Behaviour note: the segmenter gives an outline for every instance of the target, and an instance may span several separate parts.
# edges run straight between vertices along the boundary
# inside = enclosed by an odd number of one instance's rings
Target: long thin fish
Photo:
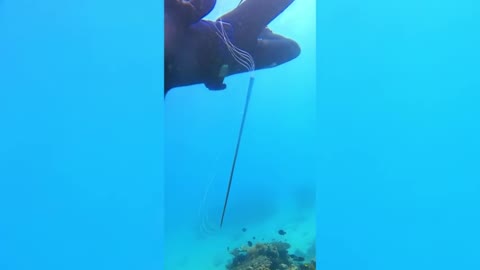
[[[231,170],[227,191],[220,223],[220,227],[222,227],[226,210],[227,205],[233,177],[237,158],[240,144],[242,135],[243,133],[243,129],[246,117],[246,115],[249,103],[254,81],[254,76],[250,77],[249,83],[246,100],[243,112],[242,120],[240,128],[235,152]]]

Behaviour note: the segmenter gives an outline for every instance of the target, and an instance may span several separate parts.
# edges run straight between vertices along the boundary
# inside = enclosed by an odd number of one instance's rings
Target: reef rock
[[[290,244],[283,242],[272,242],[270,243],[257,243],[255,246],[249,247],[236,248],[230,252],[234,257],[229,265],[227,265],[227,269],[232,270],[297,270],[306,269],[310,270],[315,269],[315,264],[309,263],[300,263],[293,261],[288,253],[288,249],[290,248]]]

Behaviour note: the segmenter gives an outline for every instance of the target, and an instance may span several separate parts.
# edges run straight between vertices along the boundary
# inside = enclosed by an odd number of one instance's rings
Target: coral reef
[[[308,263],[303,262],[303,257],[301,262],[295,260],[296,256],[288,254],[288,250],[291,245],[285,242],[280,242],[263,243],[258,243],[251,247],[246,247],[248,246],[233,249],[230,253],[234,256],[230,264],[227,265],[227,269],[232,270],[316,270],[315,259]]]

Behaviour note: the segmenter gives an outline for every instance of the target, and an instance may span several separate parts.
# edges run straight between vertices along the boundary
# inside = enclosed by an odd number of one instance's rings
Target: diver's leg
[[[283,64],[292,60],[299,56],[301,52],[301,48],[299,46],[294,40],[286,38],[280,35],[269,32],[271,33],[263,34],[259,38],[254,49],[250,52],[255,63],[255,70],[270,68]],[[230,75],[241,73],[246,71],[244,67],[236,63],[231,66]]]
[[[301,52],[300,46],[293,40],[272,32],[269,28],[265,28],[260,35],[259,35],[254,47],[249,51],[254,61],[256,70],[274,67],[283,64],[292,60],[299,56]],[[236,62],[233,62],[230,67],[230,75],[241,73],[247,71],[244,67]]]
[[[216,3],[216,0],[181,0],[181,2],[190,4],[193,8],[195,12],[191,19],[190,24],[198,22],[200,20],[213,10],[214,7]]]
[[[258,35],[264,30],[266,26],[289,6],[295,0],[246,0],[236,8],[230,12],[217,19],[226,22],[232,25],[234,30],[234,44],[243,49],[250,49],[255,45]]]
[[[301,50],[298,44],[293,40],[289,39],[277,34],[270,33],[262,34],[258,40],[257,45],[253,51],[252,56],[255,62],[256,69],[262,69],[277,66],[292,60],[300,55]]]
[[[175,21],[183,26],[187,26],[197,22],[205,16],[212,11],[216,3],[216,0],[165,0],[164,4],[165,12],[165,16],[170,18],[169,20]]]

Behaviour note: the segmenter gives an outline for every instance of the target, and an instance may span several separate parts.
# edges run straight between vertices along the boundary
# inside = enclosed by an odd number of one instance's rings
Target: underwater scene
[[[238,73],[203,85],[198,78],[190,77],[192,85],[182,85],[190,73],[179,72],[165,96],[164,68],[163,9],[165,0],[124,1],[0,0],[0,270],[83,270],[87,269],[144,270],[233,270],[324,269],[329,270],[480,269],[480,34],[480,2],[473,0],[418,1],[414,0],[358,1],[271,0],[277,3],[292,3],[262,31],[258,44],[293,44],[279,35],[295,41],[300,49],[293,45],[286,60],[257,62],[260,71]],[[213,20],[236,8],[241,0],[219,0],[205,19]],[[235,55],[248,71],[252,67],[247,55],[238,50],[224,51]],[[227,24],[220,24],[219,38],[237,33]],[[223,65],[217,70],[219,78],[229,72]],[[255,8],[245,19],[264,10]],[[174,1],[187,5],[196,1]],[[199,68],[193,60],[186,65]],[[275,57],[278,50],[267,50]]]
[[[316,187],[315,164],[315,109],[316,105],[315,50],[315,0],[295,1],[267,26],[274,32],[295,40],[301,48],[301,54],[290,62],[254,72],[254,83],[250,96],[248,112],[244,114],[244,109],[250,74],[246,73],[229,76],[224,79],[227,89],[220,91],[210,91],[203,84],[174,88],[165,97],[165,241],[164,246],[165,270],[195,269],[200,270],[247,270],[316,269],[316,232],[315,197]],[[217,1],[215,8],[203,19],[214,20],[239,5],[238,1]],[[245,122],[239,147],[228,201],[222,225],[222,214],[243,115]]]

